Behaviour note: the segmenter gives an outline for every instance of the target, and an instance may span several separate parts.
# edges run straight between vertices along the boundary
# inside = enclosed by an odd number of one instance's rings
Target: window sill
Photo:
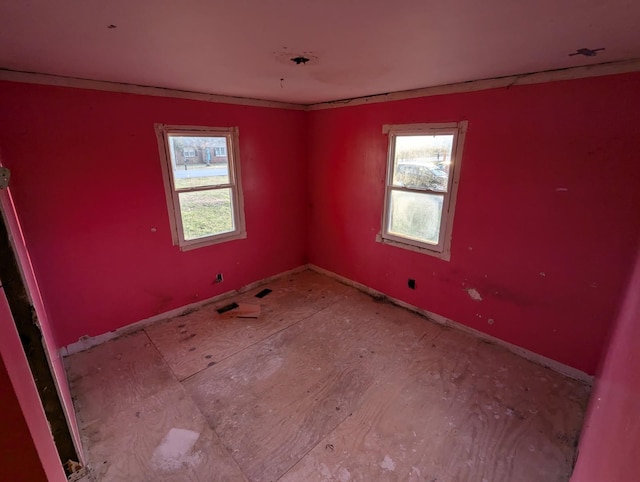
[[[450,261],[450,252],[446,250],[442,252],[437,251],[430,249],[426,247],[422,247],[394,240],[383,238],[380,232],[376,236],[376,242],[393,246],[399,248],[424,254],[432,256],[441,259],[445,261]]]
[[[240,231],[242,232],[231,233],[227,235],[223,235],[217,236],[213,238],[205,238],[200,241],[195,241],[185,244],[179,246],[180,251],[189,251],[195,249],[204,247],[223,243],[235,240],[248,238],[246,231]]]

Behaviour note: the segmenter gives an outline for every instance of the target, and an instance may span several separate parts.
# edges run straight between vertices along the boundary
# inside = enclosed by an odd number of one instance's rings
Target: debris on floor
[[[267,288],[265,288],[256,294],[255,297],[260,298],[262,298],[266,296],[272,292],[272,290]]]
[[[73,460],[70,459],[64,464],[69,473],[75,473],[79,471],[83,468],[82,464],[79,463]]]
[[[64,465],[67,471],[68,475],[68,482],[89,482],[91,479],[92,481],[88,468],[73,460],[68,460]]]
[[[220,314],[227,312],[236,308],[238,308],[239,305],[236,303],[234,302],[217,309],[217,312]]]
[[[261,313],[261,309],[260,305],[249,304],[241,303],[238,308],[233,311],[233,312],[237,318],[258,318]]]
[[[233,302],[218,309],[217,308],[217,313],[225,315],[224,318],[230,318],[234,317],[239,318],[259,318],[261,313],[261,309],[260,305],[255,304],[243,303],[239,303]]]

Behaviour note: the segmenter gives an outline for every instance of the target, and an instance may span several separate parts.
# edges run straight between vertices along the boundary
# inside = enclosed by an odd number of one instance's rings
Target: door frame
[[[33,270],[9,188],[0,189],[0,282],[2,286],[2,332],[3,336],[2,355],[42,462],[50,480],[57,480],[60,475],[64,476],[68,470],[64,464],[69,460],[84,463],[77,423],[65,372]],[[57,453],[57,471],[51,464],[51,441]],[[35,387],[40,410],[35,407],[32,392]],[[48,438],[42,430],[42,415],[44,415]],[[13,331],[9,325],[9,320],[13,326]]]

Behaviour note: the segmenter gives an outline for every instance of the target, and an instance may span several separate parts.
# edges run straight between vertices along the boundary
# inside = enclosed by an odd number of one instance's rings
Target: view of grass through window
[[[180,206],[185,240],[190,240],[221,233],[234,231],[233,215],[230,189],[220,189],[179,193]]]
[[[177,190],[184,237],[186,241],[235,231],[235,226],[229,168],[227,137],[168,135],[169,149],[171,159],[174,189]]]

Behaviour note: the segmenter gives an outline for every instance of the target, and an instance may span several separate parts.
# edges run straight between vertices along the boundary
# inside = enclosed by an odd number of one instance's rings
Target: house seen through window
[[[244,218],[240,185],[238,157],[238,128],[213,128],[169,126],[156,124],[166,192],[174,243],[185,249],[245,237]]]
[[[385,126],[383,131],[389,134],[389,143],[385,203],[383,215],[383,225],[379,241],[419,250],[449,260],[452,224],[461,160],[463,139],[466,128],[466,121],[461,123],[400,125]]]

